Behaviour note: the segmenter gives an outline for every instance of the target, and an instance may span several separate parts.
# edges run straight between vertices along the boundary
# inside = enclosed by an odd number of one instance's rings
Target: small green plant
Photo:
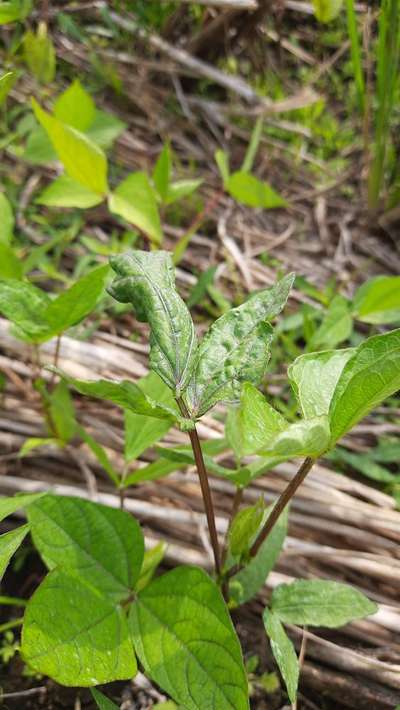
[[[28,523],[0,537],[0,560],[2,573],[28,531],[49,572],[28,602],[23,620],[21,652],[29,667],[65,685],[90,687],[135,676],[138,658],[146,673],[180,706],[194,710],[206,707],[245,709],[250,706],[247,674],[229,610],[253,597],[263,585],[280,552],[286,533],[288,504],[317,459],[333,449],[337,441],[374,408],[400,388],[400,329],[373,336],[356,347],[303,354],[289,366],[288,379],[297,399],[300,416],[294,421],[286,419],[259,390],[270,356],[273,333],[271,322],[284,308],[294,277],[289,275],[218,318],[199,343],[188,308],[176,290],[172,257],[166,252],[133,251],[110,259],[115,278],[107,291],[118,301],[132,304],[137,317],[150,325],[150,367],[159,379],[141,386],[131,382],[77,380],[55,371],[81,393],[114,402],[136,416],[153,418],[161,424],[156,437],[150,425],[127,439],[128,457],[135,456],[174,423],[188,433],[191,449],[158,447],[166,462],[195,462],[198,471],[214,558],[214,573],[210,576],[200,569],[183,565],[157,577],[153,576],[164,550],[144,552],[144,539],[139,525],[128,513],[81,499],[45,494],[30,494],[0,500],[0,519],[24,507]],[[323,580],[299,580],[276,588],[263,615],[265,628],[291,702],[295,703],[300,665],[284,624],[335,627],[376,612],[376,605],[351,586]],[[238,465],[230,470],[213,463],[197,433],[197,421],[220,401],[231,405],[226,425],[226,435]],[[262,498],[251,507],[241,506],[243,488],[252,480],[281,461],[303,458],[297,473],[272,507],[267,509]],[[234,481],[236,490],[231,519],[223,545],[217,533],[207,468]],[[41,320],[52,306],[35,293],[38,305],[17,322],[27,335],[39,341],[48,333]],[[27,306],[5,281],[4,303],[11,318]],[[75,309],[82,309],[91,289],[76,295]],[[94,690],[98,707],[113,707],[108,700]]]

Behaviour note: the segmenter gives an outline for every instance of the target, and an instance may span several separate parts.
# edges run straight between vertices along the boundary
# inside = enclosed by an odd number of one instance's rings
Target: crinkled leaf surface
[[[67,175],[61,175],[42,191],[36,199],[36,203],[48,206],[69,207],[75,207],[84,209],[92,207],[101,203],[103,199],[103,196],[86,187]]]
[[[12,556],[19,547],[29,530],[29,525],[24,525],[14,530],[0,535],[0,582]]]
[[[143,560],[144,550],[143,536],[139,526],[133,517],[123,511],[77,498],[46,495],[31,505],[28,510],[28,517],[35,546],[50,570],[60,566],[66,572],[85,580],[112,600],[119,601],[127,597],[138,579]]]
[[[29,601],[25,613],[22,637],[22,655],[32,669],[39,673],[49,676],[62,685],[88,687],[121,679],[130,679],[135,675],[137,668],[124,611],[82,577],[72,576],[62,569],[57,568],[48,574]]]
[[[355,354],[355,348],[336,350],[306,354],[297,358],[288,368],[288,376],[293,390],[296,395],[303,417],[309,418],[327,415],[335,388],[343,369],[348,361]]]
[[[387,333],[371,337],[362,343],[356,350],[343,369],[336,385],[330,406],[329,415],[331,424],[332,444],[342,436],[373,409],[385,399],[396,392],[400,387],[400,329]]]
[[[359,320],[367,323],[380,324],[395,322],[400,321],[400,276],[377,276],[364,283],[357,291],[354,297],[353,306],[355,317]]]
[[[46,131],[60,160],[63,164],[66,171],[70,177],[89,189],[101,195],[106,195],[108,191],[107,178],[107,160],[101,149],[82,133],[62,122],[42,109],[33,98],[32,105],[36,118]]]
[[[160,251],[156,252],[131,251],[125,254],[116,256],[111,259],[111,265],[117,275],[109,288],[110,294],[119,301],[132,303],[138,319],[149,323],[151,331],[150,340],[150,360],[152,368],[178,396],[185,390],[192,372],[196,347],[196,339],[193,322],[186,306],[176,290],[174,269],[171,257],[167,252]]]
[[[109,197],[109,205],[110,211],[119,215],[140,229],[148,235],[155,244],[161,244],[162,239],[161,226],[156,199],[155,193],[146,174],[141,172],[131,173],[123,182],[122,181]]]
[[[271,608],[275,615],[284,623],[312,626],[322,626],[330,628],[341,626],[355,619],[364,617],[377,612],[377,605],[369,600],[366,596],[351,586],[337,582],[321,580],[297,580],[289,584],[279,585],[273,592],[271,602]]]
[[[263,615],[263,619],[266,632],[270,640],[272,652],[276,661],[285,683],[290,701],[293,705],[296,699],[299,676],[299,665],[296,653],[293,644],[286,634],[284,629],[279,619],[270,609],[266,608]]]
[[[203,710],[207,708],[215,710],[247,710],[249,706],[247,681],[239,643],[227,609],[216,585],[201,569],[189,567],[179,567],[155,580],[139,594],[130,611],[130,627],[138,655],[147,673],[156,682],[179,704],[189,710]]]
[[[186,395],[190,411],[196,416],[202,415],[219,400],[234,401],[239,400],[241,383],[246,380],[258,385],[264,375],[269,358],[269,348],[272,338],[272,328],[266,321],[272,320],[283,308],[287,300],[294,278],[294,274],[289,274],[270,289],[265,290],[253,296],[242,305],[228,312],[215,321],[199,345],[196,360],[196,367]]]

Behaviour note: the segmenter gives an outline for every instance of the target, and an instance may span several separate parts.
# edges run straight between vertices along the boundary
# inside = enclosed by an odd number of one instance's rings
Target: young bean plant
[[[28,523],[0,537],[1,573],[28,532],[49,571],[28,602],[23,620],[21,651],[28,666],[64,685],[91,687],[135,676],[138,666],[180,706],[192,710],[244,710],[249,707],[248,683],[240,645],[229,612],[258,594],[277,559],[286,534],[288,504],[318,459],[325,454],[370,411],[400,387],[400,329],[370,337],[356,347],[303,354],[288,368],[288,379],[297,400],[299,417],[289,422],[258,389],[265,376],[273,340],[272,322],[285,306],[295,276],[287,275],[270,288],[256,292],[247,301],[218,318],[199,341],[189,310],[176,290],[172,256],[165,251],[132,251],[110,259],[115,276],[107,291],[119,302],[131,304],[138,319],[149,324],[152,388],[129,381],[75,379],[54,368],[52,373],[80,393],[118,404],[132,417],[134,435],[129,450],[134,458],[175,424],[187,433],[189,446],[157,448],[165,467],[148,473],[148,478],[157,478],[182,465],[195,463],[199,477],[213,556],[213,568],[210,574],[195,566],[181,566],[154,577],[163,550],[145,552],[143,532],[129,513],[77,498],[38,492],[0,500],[0,519],[24,507]],[[355,588],[338,582],[304,578],[275,588],[263,615],[263,623],[291,703],[295,705],[299,676],[299,660],[284,625],[337,627],[376,612],[376,605]],[[251,481],[284,461],[300,458],[299,469],[271,508],[261,499],[251,506],[242,505],[243,491]],[[200,441],[196,423],[221,401],[231,406],[226,421],[226,440],[235,454],[236,466],[228,469],[212,460],[217,447]],[[231,517],[224,540],[217,529],[208,472],[229,479],[235,488]],[[42,341],[47,333],[32,316],[35,338]],[[92,692],[100,707],[112,707],[97,689]],[[116,476],[116,485],[129,485],[142,479],[135,472],[127,483]],[[160,379],[171,393],[161,397],[162,389]],[[39,304],[44,312],[57,302]]]

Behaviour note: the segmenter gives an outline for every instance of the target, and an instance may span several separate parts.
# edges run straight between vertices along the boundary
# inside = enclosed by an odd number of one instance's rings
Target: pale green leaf
[[[82,86],[79,79],[75,79],[70,85],[58,98],[54,105],[54,114],[57,119],[80,131],[85,132],[91,125],[95,119],[96,109],[93,99]]]
[[[193,322],[186,306],[176,290],[174,268],[170,254],[163,251],[154,252],[132,251],[111,258],[110,263],[117,275],[109,289],[110,294],[118,301],[132,303],[138,319],[149,323],[151,331],[150,340],[150,359],[151,367],[178,396],[185,390],[191,376],[195,359],[196,339]]]
[[[144,552],[143,536],[137,521],[126,512],[78,498],[47,495],[28,506],[28,518],[35,546],[50,570],[61,566],[65,572],[83,579],[115,601],[123,600],[132,591],[140,573]]]
[[[167,548],[167,544],[163,542],[160,542],[153,547],[145,551],[142,568],[140,574],[136,587],[137,592],[139,592],[147,586],[153,577],[157,568],[164,558]]]
[[[110,211],[119,215],[148,235],[153,242],[159,245],[162,240],[161,226],[156,199],[155,193],[146,174],[142,172],[131,173],[123,182],[121,182],[117,187],[109,196],[109,205]]]
[[[0,77],[0,108],[6,100],[8,95],[14,84],[16,80],[17,76],[15,72],[10,71]]]
[[[41,437],[30,437],[25,440],[18,453],[18,457],[22,458],[30,454],[34,450],[41,447],[46,446],[60,446],[60,442],[56,438],[50,437],[45,438]]]
[[[48,329],[46,318],[46,312],[50,303],[50,299],[47,294],[29,283],[13,279],[0,281],[0,312],[11,321],[20,328],[29,339],[35,342],[40,342],[41,338],[44,337]]]
[[[327,310],[319,327],[313,335],[308,345],[309,349],[329,348],[333,348],[350,337],[353,327],[353,323],[348,302],[343,296],[337,294],[333,299]]]
[[[201,569],[189,567],[179,567],[154,581],[140,593],[130,609],[130,626],[137,653],[148,675],[180,705],[184,706],[186,710],[203,710],[207,707],[222,710],[247,710],[249,706],[247,681],[239,643],[227,609],[217,586]]]
[[[340,375],[330,405],[329,415],[331,426],[332,444],[335,442],[385,399],[395,393],[400,387],[400,329],[387,333],[371,337],[358,346],[351,358],[347,362]]]
[[[320,580],[300,580],[287,584],[279,585],[273,592],[271,602],[271,608],[274,613],[283,623],[333,628],[341,626],[353,620],[373,614],[377,611],[377,605],[356,589],[348,585],[332,581]]]
[[[34,493],[30,494],[19,494],[12,497],[0,497],[0,521],[17,511],[24,509],[32,503],[44,495],[44,493]]]
[[[291,424],[261,451],[261,455],[268,455],[281,458],[282,461],[290,458],[301,457],[309,457],[316,458],[328,449],[330,441],[330,434],[329,421],[327,415],[313,418],[301,420]]]
[[[181,467],[175,462],[169,461],[171,460],[160,459],[142,467],[137,468],[126,476],[123,480],[123,487],[127,487],[147,481],[157,480],[166,476],[170,473],[174,472]]]
[[[269,442],[273,442],[280,433],[288,428],[288,423],[284,417],[268,403],[267,399],[250,383],[244,383],[242,388],[241,403],[238,413],[238,432],[241,443],[242,455],[252,454],[266,447]]]
[[[125,425],[124,452],[125,461],[129,462],[136,458],[165,435],[172,425],[171,421],[146,417],[134,413],[128,410],[124,412]],[[170,390],[155,372],[150,372],[147,376],[139,380],[138,384],[142,391],[148,396],[159,403],[164,403],[173,409],[176,405]]]
[[[24,159],[33,164],[44,165],[57,160],[57,155],[49,138],[45,130],[39,125],[31,131],[28,137],[23,155]]]
[[[152,178],[156,189],[162,201],[165,202],[167,198],[171,175],[172,165],[171,150],[168,142],[166,142],[158,158],[152,174]]]
[[[47,28],[45,22],[40,22],[35,34],[29,29],[24,36],[22,42],[24,53],[24,59],[29,69],[38,81],[44,84],[52,82],[54,78],[56,69],[56,59],[54,47],[51,39],[47,33]]]
[[[241,203],[254,208],[269,208],[284,207],[288,205],[287,201],[276,192],[268,183],[260,181],[254,176],[246,172],[238,171],[230,175],[225,184],[226,188],[232,197]]]
[[[95,688],[91,688],[91,693],[99,709],[100,710],[119,710],[119,706],[116,705],[111,701],[102,693]]]
[[[277,561],[282,548],[287,533],[288,521],[288,507],[282,513],[267,539],[262,544],[255,557],[251,559],[239,573],[232,577],[229,583],[229,594],[230,600],[236,607],[255,597],[265,583],[268,576],[274,567]],[[266,520],[272,509],[272,505],[267,511]]]
[[[9,244],[0,242],[0,279],[21,279],[23,275],[23,268],[22,263],[15,253],[12,247]]]
[[[48,206],[69,207],[75,207],[83,209],[92,207],[101,203],[104,197],[89,189],[80,183],[77,182],[67,175],[61,175],[42,191],[36,199],[36,203]]]
[[[247,552],[255,534],[259,528],[261,522],[263,518],[265,506],[262,497],[253,506],[249,506],[242,509],[237,513],[232,522],[229,531],[229,549],[233,556],[240,556]]]
[[[36,118],[46,131],[60,160],[69,176],[76,181],[96,193],[104,196],[108,193],[107,176],[107,160],[101,149],[84,135],[46,112],[32,98],[32,105]]]
[[[288,368],[288,377],[299,404],[302,415],[306,418],[312,418],[328,414],[334,391],[343,369],[355,352],[355,348],[327,351],[302,355],[295,360]]]
[[[116,116],[100,110],[96,110],[94,121],[86,132],[86,134],[92,141],[105,150],[111,147],[113,143],[126,128],[126,124]]]
[[[312,0],[313,4],[314,10],[315,15],[318,20],[323,23],[328,23],[336,18],[339,14],[342,8],[343,4],[343,0]]]
[[[224,185],[225,186],[228,182],[230,173],[229,162],[229,157],[227,153],[220,149],[215,152],[214,157],[220,172]]]
[[[49,407],[48,411],[52,424],[57,435],[62,442],[67,443],[72,439],[76,432],[77,424],[74,407],[67,384],[62,380],[59,382],[49,395]]]
[[[354,297],[353,304],[354,315],[359,320],[367,323],[378,324],[382,324],[400,321],[400,276],[377,276],[364,283],[357,291]]]
[[[32,7],[32,0],[9,0],[1,3],[0,8],[0,25],[5,24],[19,20],[24,20],[29,13]]]
[[[38,673],[48,676],[62,685],[87,687],[119,680],[131,679],[135,675],[137,668],[124,611],[116,605],[82,577],[70,576],[62,569],[54,569],[44,580],[30,599],[25,612],[22,636],[22,656],[29,666]]]
[[[279,619],[273,612],[266,608],[264,611],[263,618],[265,629],[270,641],[273,654],[285,683],[290,701],[293,704],[296,700],[299,676],[300,671],[297,656],[293,644],[286,634],[284,629]]]
[[[172,182],[169,186],[166,199],[165,201],[167,205],[169,205],[184,198],[189,196],[191,194],[202,184],[203,180],[201,179],[183,179],[178,181]]]
[[[13,211],[11,205],[9,201],[4,193],[0,192],[0,243],[7,244],[11,242],[13,234],[14,224],[14,218]]]
[[[6,570],[11,558],[22,542],[29,530],[28,524],[11,531],[0,535],[0,582]]]
[[[270,354],[269,348],[272,338],[272,329],[268,321],[273,319],[283,308],[288,297],[294,278],[294,274],[288,274],[273,287],[255,294],[240,306],[227,312],[213,323],[198,347],[195,369],[186,396],[190,411],[195,416],[201,416],[218,401],[237,401],[240,396],[241,382],[249,381],[256,385],[263,379]]]

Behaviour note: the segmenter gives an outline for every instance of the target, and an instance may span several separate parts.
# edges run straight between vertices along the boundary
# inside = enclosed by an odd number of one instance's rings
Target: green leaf
[[[377,276],[364,283],[356,292],[353,302],[353,309],[355,317],[359,320],[367,323],[378,324],[390,323],[400,321],[400,276]]]
[[[174,462],[161,459],[152,463],[136,469],[128,474],[123,480],[123,487],[127,488],[132,485],[136,485],[145,481],[157,480],[166,476],[170,473],[175,471],[180,467]]]
[[[0,243],[5,244],[9,244],[11,241],[13,236],[14,222],[14,218],[12,209],[11,205],[9,201],[4,193],[0,192]]]
[[[111,463],[104,448],[82,427],[78,425],[77,432],[82,439],[89,447],[101,465],[115,485],[118,487],[120,483],[120,479],[119,475],[114,468]]]
[[[19,20],[24,20],[31,10],[32,4],[31,0],[11,0],[8,2],[2,2],[0,6],[0,25],[5,24]]]
[[[25,34],[22,42],[24,53],[24,59],[29,69],[38,81],[44,84],[52,82],[54,78],[56,69],[56,59],[54,47],[51,39],[47,33],[47,28],[45,22],[40,22],[38,26],[36,34],[29,30]]]
[[[102,693],[95,688],[91,688],[91,693],[99,709],[100,710],[119,710],[119,706],[116,705],[111,701]]]
[[[15,82],[17,77],[16,73],[12,71],[6,73],[0,77],[0,107],[3,105],[7,98],[7,97]]]
[[[92,125],[95,118],[96,110],[95,103],[90,95],[82,86],[79,79],[75,79],[70,85],[58,98],[54,105],[54,114],[57,119],[79,131],[84,132]]]
[[[124,380],[120,381],[115,381],[102,379],[94,381],[90,381],[78,380],[55,368],[49,368],[56,372],[79,393],[96,398],[110,401],[125,409],[130,410],[138,414],[149,416],[161,419],[168,419],[172,422],[177,418],[176,414],[173,410],[166,406],[153,401],[143,393],[139,386],[132,382]]]
[[[24,159],[33,164],[44,165],[57,160],[57,155],[47,134],[43,128],[39,125],[31,131],[28,137],[23,155]]]
[[[400,483],[400,476],[396,476],[386,468],[374,461],[370,453],[364,454],[358,454],[350,452],[342,447],[336,447],[331,454],[331,459],[337,464],[347,464],[370,479],[381,482],[391,484],[398,480]]]
[[[162,236],[160,219],[155,195],[154,191],[146,174],[142,172],[131,173],[123,182],[121,182],[117,187],[109,196],[109,207],[110,211],[119,215],[148,235],[153,242],[158,245],[162,243]]]
[[[19,327],[30,340],[34,342],[40,342],[41,338],[44,337],[48,327],[46,319],[46,313],[50,300],[47,294],[29,283],[13,279],[8,279],[0,282],[0,312],[12,322]]]
[[[186,388],[192,373],[196,347],[196,337],[192,320],[189,311],[176,290],[174,268],[170,254],[163,251],[154,252],[133,251],[110,258],[110,263],[117,275],[108,291],[117,300],[124,303],[131,302],[135,310],[138,319],[149,323],[151,331],[150,340],[150,363],[152,368],[174,392],[178,398]]]
[[[126,598],[133,589],[139,577],[144,553],[143,535],[136,520],[126,512],[78,498],[57,496],[48,494],[29,506],[28,517],[35,546],[50,570],[60,566],[67,573],[86,581],[102,593],[117,602]]]
[[[179,567],[154,581],[139,594],[130,611],[130,626],[137,653],[147,673],[158,684],[179,704],[190,710],[203,710],[207,707],[223,710],[245,710],[249,707],[247,681],[240,646],[225,604],[215,583],[199,568]]]
[[[268,537],[261,546],[256,556],[249,561],[244,568],[230,580],[229,587],[229,592],[230,600],[237,606],[253,598],[264,585],[269,574],[275,566],[282,548],[287,533],[288,519],[288,508],[286,508],[279,518]],[[267,512],[267,518],[272,509],[272,505]]]
[[[334,391],[343,369],[355,352],[354,348],[335,350],[306,354],[297,358],[288,368],[288,377],[299,404],[302,414],[306,419],[321,416],[328,414]]]
[[[272,338],[272,328],[266,321],[272,320],[284,307],[294,278],[292,273],[280,280],[274,287],[257,293],[242,305],[229,311],[214,322],[199,345],[196,360],[196,366],[186,396],[191,414],[199,417],[219,401],[237,401],[240,396],[241,383],[247,380],[257,385],[263,378],[269,358],[269,348]]]
[[[357,348],[351,358],[347,362],[338,380],[330,405],[329,416],[331,424],[332,444],[342,436],[373,409],[385,399],[396,392],[400,387],[400,329],[380,335],[370,337]]]
[[[45,493],[33,493],[31,494],[25,494],[21,495],[19,494],[12,497],[0,497],[0,521],[17,511],[24,509],[32,503],[43,496]]]
[[[163,542],[160,542],[152,548],[145,551],[143,563],[139,579],[136,585],[136,590],[139,592],[147,586],[153,577],[157,568],[163,559],[167,548],[167,544]]]
[[[305,419],[291,424],[260,452],[262,456],[267,454],[274,457],[279,457],[282,461],[296,457],[310,457],[315,458],[319,456],[328,449],[330,441],[330,430],[328,417],[322,416],[309,419]]]
[[[22,636],[22,656],[29,666],[38,673],[48,676],[60,684],[75,687],[86,687],[119,680],[131,679],[135,675],[137,668],[125,615],[122,609],[116,605],[82,577],[71,576],[62,569],[54,569],[44,580],[30,599],[25,612]]]
[[[86,136],[75,129],[63,123],[43,110],[33,98],[32,105],[36,118],[46,131],[62,164],[70,177],[90,190],[104,196],[108,193],[107,176],[107,161],[105,155],[98,146],[89,140]]]
[[[273,654],[285,683],[290,701],[293,705],[296,699],[298,683],[300,671],[297,656],[293,644],[286,634],[282,625],[278,617],[272,612],[267,607],[264,611],[263,618],[265,629],[270,641]]]
[[[77,427],[77,423],[73,403],[66,383],[61,379],[54,389],[50,394],[49,399],[49,415],[58,437],[62,442],[67,443],[74,437]]]
[[[256,208],[265,208],[267,209],[288,206],[287,201],[276,192],[268,183],[260,181],[254,176],[246,172],[238,171],[230,175],[225,184],[225,187],[233,198],[242,204]]]
[[[23,274],[23,269],[21,260],[17,257],[12,248],[9,244],[0,242],[0,279],[21,279]]]
[[[217,266],[215,265],[208,268],[199,275],[198,279],[196,284],[191,291],[187,300],[187,304],[188,308],[191,308],[198,304],[207,294],[208,287],[212,285],[214,281],[215,275],[217,270]]]
[[[240,439],[242,456],[255,453],[275,440],[277,436],[290,425],[283,416],[269,404],[266,398],[250,383],[244,383],[242,388],[241,401],[241,405],[237,412],[237,417],[238,439]]]
[[[318,20],[323,23],[328,23],[336,18],[339,14],[342,8],[343,4],[343,0],[312,0],[313,4],[314,10],[315,15]]]
[[[165,202],[168,205],[187,197],[191,194],[202,184],[203,180],[201,179],[181,179],[183,180],[176,181],[170,184],[168,189],[167,196]]]
[[[61,175],[42,191],[35,201],[36,203],[48,206],[69,207],[75,207],[83,209],[92,207],[99,204],[103,201],[103,196],[89,189],[71,178],[67,175]]]
[[[152,174],[152,178],[156,189],[162,201],[166,202],[172,169],[172,162],[170,146],[168,142],[166,142],[158,158]]]
[[[343,625],[355,619],[361,618],[376,613],[378,606],[356,589],[348,585],[336,582],[321,580],[297,580],[289,584],[279,585],[273,592],[271,602],[271,609],[281,622],[285,623],[312,626],[323,626],[329,628],[335,628]]]
[[[251,542],[259,527],[263,517],[265,506],[262,496],[253,506],[249,506],[244,508],[237,513],[232,522],[229,532],[229,548],[233,556],[240,556],[247,552]]]
[[[18,457],[22,458],[28,455],[32,451],[37,448],[44,446],[60,446],[60,441],[53,437],[46,437],[48,438],[40,437],[30,437],[25,440],[18,453]]]
[[[11,558],[22,542],[29,530],[28,524],[11,531],[0,535],[0,582],[3,577]]]
[[[229,157],[227,153],[220,149],[215,152],[214,157],[220,172],[224,185],[225,187],[229,180],[230,171],[229,164]]]
[[[350,337],[353,327],[353,323],[347,299],[340,295],[336,295],[333,299],[325,314],[321,324],[312,337],[308,345],[309,349],[328,348],[333,348]]]
[[[96,110],[94,121],[86,132],[89,139],[105,150],[111,147],[113,143],[126,128],[126,124],[116,116],[100,110]]]
[[[124,412],[125,424],[125,438],[124,453],[125,461],[129,462],[136,458],[165,435],[172,426],[172,422],[168,420],[156,419],[142,416],[127,410]],[[165,403],[172,409],[176,407],[175,402],[169,389],[156,373],[150,372],[147,376],[141,379],[138,384],[143,392],[148,396],[159,403]]]

